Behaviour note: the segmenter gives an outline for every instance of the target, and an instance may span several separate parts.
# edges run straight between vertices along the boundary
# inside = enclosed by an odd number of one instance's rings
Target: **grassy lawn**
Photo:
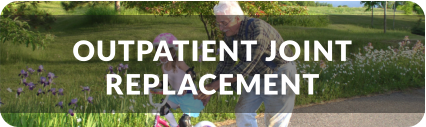
[[[97,40],[103,40],[104,55],[108,55],[110,46],[109,40],[145,40],[152,41],[158,34],[166,32],[172,33],[180,40],[198,40],[199,46],[202,40],[207,39],[203,25],[196,16],[185,18],[138,16],[136,10],[123,10],[122,14],[127,16],[114,16],[119,22],[111,24],[97,24],[89,23],[90,17],[83,15],[89,8],[77,9],[73,12],[67,13],[60,6],[60,2],[53,2],[46,4],[40,4],[40,9],[44,9],[57,17],[57,22],[52,26],[52,30],[42,32],[55,34],[56,38],[45,50],[33,50],[22,45],[14,45],[10,43],[0,43],[0,76],[1,86],[0,93],[1,101],[6,104],[0,106],[0,110],[12,113],[2,113],[2,117],[10,124],[16,126],[152,126],[154,117],[148,113],[152,108],[148,103],[148,96],[106,96],[105,74],[109,65],[116,66],[121,63],[129,65],[128,74],[161,74],[160,68],[153,59],[154,53],[143,56],[144,62],[137,61],[137,45],[130,46],[129,55],[129,61],[123,61],[124,54],[122,45],[116,45],[115,57],[112,61],[106,62],[100,60],[97,56]],[[412,26],[420,17],[403,15],[399,10],[395,19],[395,29],[392,29],[393,16],[387,16],[388,31],[383,34],[383,10],[375,9],[374,27],[371,27],[371,12],[363,12],[364,8],[343,8],[309,7],[309,13],[319,15],[329,15],[331,24],[326,27],[304,27],[280,25],[274,26],[285,40],[295,40],[301,47],[301,54],[297,62],[299,73],[320,74],[320,78],[315,80],[314,95],[308,95],[307,82],[300,77],[300,95],[296,96],[296,105],[301,105],[360,95],[365,95],[415,87],[424,87],[424,56],[421,52],[406,54],[399,52],[394,56],[392,51],[400,46],[398,44],[408,35],[411,42],[408,46],[412,47],[419,40],[424,43],[425,37],[409,33]],[[339,45],[333,45],[333,59],[337,62],[326,62],[326,68],[321,68],[319,62],[310,61],[304,62],[304,40],[310,40],[310,58],[313,59],[313,41],[318,40],[326,48],[327,40],[352,40],[352,45],[347,46],[347,57],[352,60],[345,62],[339,62],[341,53]],[[238,100],[238,96],[221,96],[215,95],[199,117],[191,120],[193,124],[205,120],[216,122],[236,118],[232,112]],[[52,72],[59,77],[54,79],[55,85],[50,85],[44,88],[38,85],[33,91],[28,90],[24,85],[20,84],[19,71],[28,67],[36,69],[42,64],[46,70],[41,76],[46,76],[48,72]],[[93,43],[96,51],[92,61],[82,62],[75,59],[72,48],[79,40],[87,40]],[[185,60],[189,66],[194,66],[198,76],[214,72],[218,61],[204,62],[192,61],[192,50],[184,50]],[[83,107],[74,108],[76,114],[73,118],[65,113],[72,107],[67,105],[63,109],[53,106],[61,101],[67,104],[72,98],[78,98],[78,104]],[[53,96],[50,92],[40,96],[35,96],[39,87],[46,91],[51,88],[64,88],[64,96]],[[384,49],[383,53],[372,51],[368,52],[363,49],[370,41],[376,50]],[[80,56],[88,55],[88,48],[82,46],[79,50]],[[27,81],[36,83],[40,76],[33,74]],[[82,92],[80,86],[90,86],[91,93]],[[15,93],[20,86],[26,92],[17,97]],[[179,109],[173,111],[176,119],[179,119],[182,114]],[[90,104],[85,100],[89,96],[94,96],[94,103]],[[125,94],[125,78],[120,86]],[[191,49],[192,45],[185,46],[185,49]],[[265,111],[262,105],[258,112]],[[162,96],[156,96],[154,100],[159,100]],[[389,10],[387,14],[393,14],[393,10]],[[140,113],[132,113],[131,105],[134,111]],[[321,53],[320,58],[326,60]],[[56,113],[41,113],[43,112],[58,112]],[[8,93],[7,88],[13,89]],[[143,87],[139,90],[143,93]],[[363,55],[352,55],[361,53]],[[387,48],[392,45],[392,49]]]

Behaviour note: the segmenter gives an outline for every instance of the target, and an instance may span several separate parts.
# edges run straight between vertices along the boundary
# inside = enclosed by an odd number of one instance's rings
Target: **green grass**
[[[44,50],[35,51],[22,45],[15,45],[8,43],[0,43],[0,72],[1,90],[0,94],[3,104],[0,110],[7,111],[15,113],[2,113],[2,117],[9,123],[16,126],[151,126],[154,117],[149,114],[141,113],[131,113],[129,106],[133,106],[136,112],[149,112],[152,106],[146,107],[148,103],[147,96],[106,96],[104,75],[109,64],[115,66],[120,63],[129,64],[128,73],[139,74],[160,74],[161,70],[152,60],[154,54],[145,55],[142,62],[137,61],[136,46],[130,46],[129,62],[123,61],[123,46],[117,45],[114,59],[109,62],[100,61],[95,52],[94,58],[87,62],[80,62],[73,57],[72,48],[75,43],[81,40],[89,40],[97,48],[97,40],[103,40],[103,50],[109,49],[109,40],[147,40],[152,41],[158,34],[166,32],[172,33],[180,40],[198,40],[199,43],[207,38],[202,24],[196,16],[185,18],[157,17],[149,16],[117,16],[113,24],[96,24],[88,23],[87,17],[83,15],[88,8],[77,9],[72,13],[66,13],[60,9],[59,1],[46,4],[41,4],[41,8],[46,9],[56,15],[69,15],[76,14],[81,16],[59,16],[51,31],[42,31],[51,33],[56,36],[55,41]],[[301,94],[296,97],[296,106],[347,97],[371,94],[414,87],[424,87],[424,57],[421,53],[406,55],[399,55],[397,60],[387,61],[383,58],[380,62],[376,61],[375,64],[367,65],[367,60],[374,60],[365,56],[368,52],[358,51],[371,41],[375,49],[383,49],[387,51],[388,45],[398,49],[398,42],[402,41],[405,36],[409,36],[411,41],[410,48],[416,40],[425,41],[424,36],[414,35],[409,32],[409,27],[417,21],[418,17],[412,16],[397,16],[395,23],[395,30],[389,30],[384,34],[382,24],[383,17],[375,17],[375,23],[373,28],[370,27],[371,15],[350,15],[336,16],[337,12],[324,13],[325,8],[321,14],[329,14],[331,24],[325,27],[274,26],[285,40],[294,40],[300,44],[302,50],[298,62],[298,72],[303,73],[320,73],[320,78],[315,81],[314,95],[307,95],[308,89],[305,80],[301,79]],[[343,62],[327,62],[328,67],[323,69],[319,67],[319,62],[304,62],[303,52],[304,40],[310,40],[311,53],[310,57],[313,58],[313,40],[319,40],[326,47],[327,40],[352,40],[352,44],[347,47],[347,56],[353,60],[351,64]],[[38,86],[35,91],[30,91],[21,84],[18,75],[19,71],[27,66],[36,69],[39,65],[43,65],[47,71],[55,73],[58,77],[53,81],[58,84],[47,87],[65,88],[65,96],[55,97],[50,94],[37,97],[34,92],[43,87]],[[233,110],[223,107],[235,107],[238,97],[214,95],[211,101],[199,118],[192,118],[193,124],[205,120],[216,122],[235,118]],[[217,62],[204,62],[192,61],[191,49],[185,51],[185,60],[188,65],[195,66],[195,70],[199,76],[214,72]],[[84,109],[75,108],[76,116],[72,117],[65,114],[71,106],[67,106],[63,109],[53,106],[59,101],[66,103],[77,96],[80,104]],[[333,45],[333,60],[340,61],[340,45]],[[18,87],[23,87],[25,92],[18,98],[14,97]],[[82,92],[80,86],[90,86],[91,92],[86,95]],[[365,60],[360,60],[350,53],[362,53]],[[93,96],[95,100],[93,105],[84,100],[88,96]],[[88,52],[86,47],[80,47],[80,55],[85,56]],[[180,118],[181,110],[173,110],[176,119]],[[39,76],[33,75],[28,80],[32,82],[38,81]],[[64,112],[62,113],[17,113],[22,111],[31,112]],[[136,14],[136,10],[124,11],[128,14]],[[322,10],[323,8],[310,7],[310,10]],[[8,93],[6,88],[11,88],[14,92]],[[120,88],[125,89],[125,79]],[[257,112],[265,111],[263,105]],[[370,53],[371,56],[381,56],[380,54]],[[131,103],[129,99],[134,99],[137,103]],[[104,55],[108,55],[109,51],[104,51]],[[155,100],[159,100],[161,96],[156,96]],[[116,114],[111,114],[111,110],[115,110]],[[205,113],[214,111],[223,113]],[[77,118],[81,118],[82,122],[77,122]],[[321,54],[321,59],[326,60]],[[191,45],[184,47],[189,49]],[[372,79],[370,75],[377,77]],[[393,20],[388,20],[388,24]],[[101,113],[105,110],[106,114]]]
[[[365,11],[366,8],[362,7],[309,7],[308,13],[311,15],[371,15],[372,12],[370,11]],[[380,8],[374,8],[373,10],[373,14],[376,15],[384,15],[384,9]],[[386,13],[389,15],[393,15],[394,14],[394,10],[392,9],[387,9]],[[403,11],[401,10],[396,10],[395,14],[398,15],[405,15]]]

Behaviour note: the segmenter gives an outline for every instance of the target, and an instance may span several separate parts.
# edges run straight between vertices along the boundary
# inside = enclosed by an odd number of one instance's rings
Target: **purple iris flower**
[[[23,91],[23,89],[22,88],[18,88],[17,91],[17,95],[19,96]]]
[[[120,62],[119,67],[123,68],[125,66],[121,63]]]
[[[55,107],[57,106],[61,106],[59,107],[63,108],[63,101],[60,101],[59,103],[55,105]]]
[[[28,82],[27,84],[26,79],[22,79],[22,83],[26,86],[28,85]]]
[[[120,67],[117,67],[118,73],[119,75],[122,70],[122,67],[118,66]]]
[[[201,45],[197,48],[200,49],[202,48],[202,45]]]
[[[202,55],[199,55],[199,60],[197,61],[201,62],[202,60]]]
[[[37,96],[43,93],[44,95],[45,93],[45,92],[41,90],[43,89],[40,88],[37,93]]]
[[[93,97],[88,97],[87,101],[90,103],[93,103]]]
[[[128,68],[128,64],[125,64],[123,67],[123,69],[127,70]]]
[[[220,49],[218,47],[216,54],[216,55],[220,55],[219,54]]]
[[[44,84],[44,87],[51,84],[56,84],[52,82],[54,81],[51,79],[49,79],[47,83],[46,81]]]
[[[75,104],[73,105],[77,106],[77,100],[78,102],[77,98],[73,99],[72,99],[70,103],[67,105]]]
[[[47,78],[51,79],[56,78],[58,77],[54,75],[56,74],[49,72]]]
[[[113,66],[109,66],[109,67],[107,71],[109,70],[109,73],[113,73]]]
[[[39,65],[39,67],[37,71],[39,73],[44,71],[43,66],[41,65]]]
[[[71,114],[69,115],[74,116],[73,110],[71,109],[69,109],[68,114]]]
[[[48,92],[52,92],[53,95],[56,95],[56,88],[50,88],[52,89],[48,90]]]
[[[28,77],[28,73],[24,70],[21,70],[20,74],[17,75],[22,77],[20,78],[24,78]]]
[[[58,95],[63,95],[63,93],[64,89],[62,88],[61,87],[58,91]]]
[[[28,65],[27,67],[27,71],[32,74],[36,71],[31,68],[28,68]]]
[[[46,83],[46,78],[44,77],[40,77],[40,79],[39,83],[44,84]]]
[[[83,90],[81,91],[90,91],[90,89],[87,85],[86,87],[81,86],[81,87]]]
[[[34,85],[31,81],[29,84],[28,82],[28,86],[30,90],[33,90],[35,87],[35,83]]]

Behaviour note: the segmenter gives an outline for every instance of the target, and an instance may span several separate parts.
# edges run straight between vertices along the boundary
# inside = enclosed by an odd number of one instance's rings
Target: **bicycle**
[[[152,106],[154,106],[154,110],[153,108],[152,112],[155,116],[154,125],[153,127],[170,127],[167,121],[161,118],[160,115],[159,111],[161,110],[161,106],[162,108],[166,103],[169,97],[169,95],[166,95],[166,96],[162,103],[153,103],[152,98],[152,94],[156,94],[163,95],[163,89],[149,89],[149,101]],[[200,122],[193,127],[216,127],[212,122],[206,121],[202,121]]]

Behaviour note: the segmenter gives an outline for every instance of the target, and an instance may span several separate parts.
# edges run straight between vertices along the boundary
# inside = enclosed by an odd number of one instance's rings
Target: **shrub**
[[[287,16],[275,16],[263,17],[262,19],[272,25],[283,25],[294,26],[313,27],[322,27],[326,26],[330,23],[329,19],[327,15],[289,15]]]
[[[16,3],[13,2],[9,4],[3,9],[2,14],[3,18],[9,17],[9,18],[13,19],[17,18],[17,20],[23,21],[27,22],[30,27],[31,28],[36,29],[43,28],[46,30],[50,30],[51,26],[50,25],[54,23],[56,20],[56,18],[44,10],[39,10],[37,7],[37,3],[33,2],[33,3],[28,2],[24,2]]]
[[[114,17],[117,13],[114,8],[106,6],[98,6],[100,7],[95,6],[97,7],[92,7],[87,10],[85,14],[87,16],[91,23],[109,23],[113,22]]]
[[[425,26],[423,21],[422,23],[422,19],[419,19],[417,23],[411,28],[411,33],[414,34],[425,36]]]

